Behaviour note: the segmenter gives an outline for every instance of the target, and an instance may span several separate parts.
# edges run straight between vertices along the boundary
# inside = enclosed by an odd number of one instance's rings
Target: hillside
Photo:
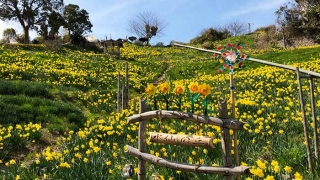
[[[162,82],[169,82],[171,91],[167,96],[171,98],[168,106],[173,110],[179,110],[175,102],[179,97],[172,92],[176,83],[184,84],[186,92],[190,83],[209,84],[212,90],[207,98],[200,96],[196,102],[194,112],[202,115],[205,101],[208,105],[210,116],[218,117],[217,98],[230,98],[229,85],[229,75],[225,72],[218,75],[217,70],[222,66],[211,53],[178,47],[145,47],[125,44],[120,58],[87,51],[72,50],[62,47],[57,51],[51,51],[40,45],[27,46],[23,45],[0,47],[0,105],[1,143],[0,159],[4,166],[1,167],[0,175],[6,179],[34,179],[38,178],[69,179],[76,177],[80,179],[122,179],[121,170],[125,164],[133,164],[137,168],[137,159],[126,154],[124,147],[127,144],[137,148],[137,135],[138,124],[127,125],[127,117],[139,113],[138,103],[140,96],[148,100],[148,110],[153,110],[156,98],[158,109],[166,109],[165,97],[157,92],[154,99],[144,92],[147,85],[153,83],[165,72]],[[312,178],[308,170],[302,120],[296,76],[294,72],[246,61],[246,68],[238,71],[234,75],[236,85],[236,119],[249,123],[245,132],[239,132],[239,154],[242,165],[254,166],[251,178],[262,179],[272,175],[275,179],[283,179],[287,176],[302,176],[306,179]],[[183,149],[177,146],[148,143],[148,152],[167,159],[195,164],[222,165],[220,137],[220,129],[212,125],[194,125],[184,121],[167,121],[152,121],[147,127],[147,131],[161,131],[169,133],[196,134],[213,137],[214,149],[208,149],[187,147]],[[274,49],[267,52],[258,52],[245,46],[244,51],[252,57],[309,69],[319,72],[320,46],[304,47],[290,50]],[[125,62],[129,62],[129,72],[130,108],[119,113],[116,112],[117,74],[121,73],[121,83],[124,84]],[[148,178],[153,173],[159,173],[165,179],[223,179],[222,175],[196,174],[167,169],[148,164]],[[17,158],[20,152],[45,141],[48,130],[56,136],[56,142],[40,147],[41,151]],[[310,99],[306,96],[306,115],[310,121],[309,127],[310,141],[313,142],[312,129],[312,120]],[[181,111],[191,112],[189,96],[185,93],[181,97]],[[320,108],[319,81],[315,79],[316,95],[316,106]],[[309,81],[305,78],[302,82],[305,95],[309,94]],[[320,167],[313,157],[315,177],[319,179]],[[310,146],[314,153],[314,146]]]

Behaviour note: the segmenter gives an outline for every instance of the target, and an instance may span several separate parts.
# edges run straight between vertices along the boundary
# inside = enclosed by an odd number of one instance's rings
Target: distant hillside
[[[209,32],[205,31],[197,37],[189,41],[191,45],[207,49],[215,49],[221,45],[225,45],[228,43],[234,44],[243,43],[248,51],[249,48],[251,53],[260,54],[261,52],[272,51],[277,51],[280,49],[284,49],[282,38],[282,35],[277,31],[275,25],[271,25],[266,27],[262,27],[251,33],[246,34],[238,36],[233,36],[220,40],[219,38],[213,38],[211,33],[211,36],[207,34],[211,32]],[[288,48],[297,48],[301,46],[306,46],[315,45],[312,40],[307,39],[303,38],[294,38],[296,39],[291,39],[288,45]],[[218,39],[214,41],[213,39]]]

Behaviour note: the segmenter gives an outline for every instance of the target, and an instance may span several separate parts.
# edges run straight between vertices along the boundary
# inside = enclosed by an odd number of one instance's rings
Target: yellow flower
[[[278,166],[278,162],[274,160],[272,160],[271,165],[274,167]]]
[[[167,82],[163,82],[165,83],[160,84],[160,92],[163,93],[168,93],[170,90],[170,84]]]
[[[154,95],[156,92],[156,87],[152,84],[148,84],[145,90],[147,94],[152,95]]]
[[[96,146],[93,148],[94,152],[96,152],[96,153],[100,151],[101,148],[100,148]]]
[[[291,167],[287,166],[285,166],[284,169],[287,173],[291,173],[292,171]]]
[[[108,166],[112,165],[111,164],[111,161],[107,161],[105,164]]]
[[[16,161],[13,159],[8,162],[11,164],[16,164]]]
[[[82,158],[81,154],[80,153],[76,153],[75,156],[76,157],[80,159]]]
[[[294,174],[295,180],[302,180],[303,178],[303,176],[302,176],[297,172]]]
[[[71,168],[70,164],[66,163],[68,162],[62,162],[64,163],[60,163],[60,167]]]
[[[183,93],[184,91],[184,86],[182,84],[176,83],[175,85],[174,92],[179,95]]]
[[[207,96],[209,93],[210,95],[211,89],[210,85],[203,83],[205,84],[201,84],[198,88],[200,94],[204,96]]]
[[[284,131],[280,129],[279,132],[279,134],[283,134]]]
[[[255,175],[256,175],[261,178],[264,177],[264,174],[262,169],[258,168],[255,170]]]
[[[274,176],[272,176],[268,175],[265,179],[266,180],[274,180]]]
[[[192,151],[192,155],[196,155],[196,152],[194,151]]]
[[[20,175],[17,175],[15,179],[16,180],[20,180],[21,179]]]
[[[248,166],[248,164],[244,162],[241,162],[241,166]]]
[[[189,90],[193,93],[197,93],[199,90],[198,83],[196,82],[191,82],[188,86]]]

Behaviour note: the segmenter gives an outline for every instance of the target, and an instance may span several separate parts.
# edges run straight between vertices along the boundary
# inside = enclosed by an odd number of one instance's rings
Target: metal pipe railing
[[[255,62],[267,65],[278,67],[291,70],[296,71],[296,67],[291,66],[277,63],[272,62],[264,60],[257,59],[253,58],[249,58],[245,60],[248,60],[254,62]],[[212,50],[205,49],[193,47],[193,46],[184,45],[176,43],[173,43],[173,45],[194,49],[202,51],[214,53],[221,54],[221,52]],[[301,69],[299,69],[299,72],[315,77],[320,77],[320,73],[315,72]]]

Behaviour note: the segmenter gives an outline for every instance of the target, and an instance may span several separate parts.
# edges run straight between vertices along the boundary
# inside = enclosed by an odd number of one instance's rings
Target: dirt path
[[[157,79],[154,83],[154,84],[158,84],[165,78],[165,74],[168,70],[170,67],[170,65],[167,65],[165,69],[162,73]]]

